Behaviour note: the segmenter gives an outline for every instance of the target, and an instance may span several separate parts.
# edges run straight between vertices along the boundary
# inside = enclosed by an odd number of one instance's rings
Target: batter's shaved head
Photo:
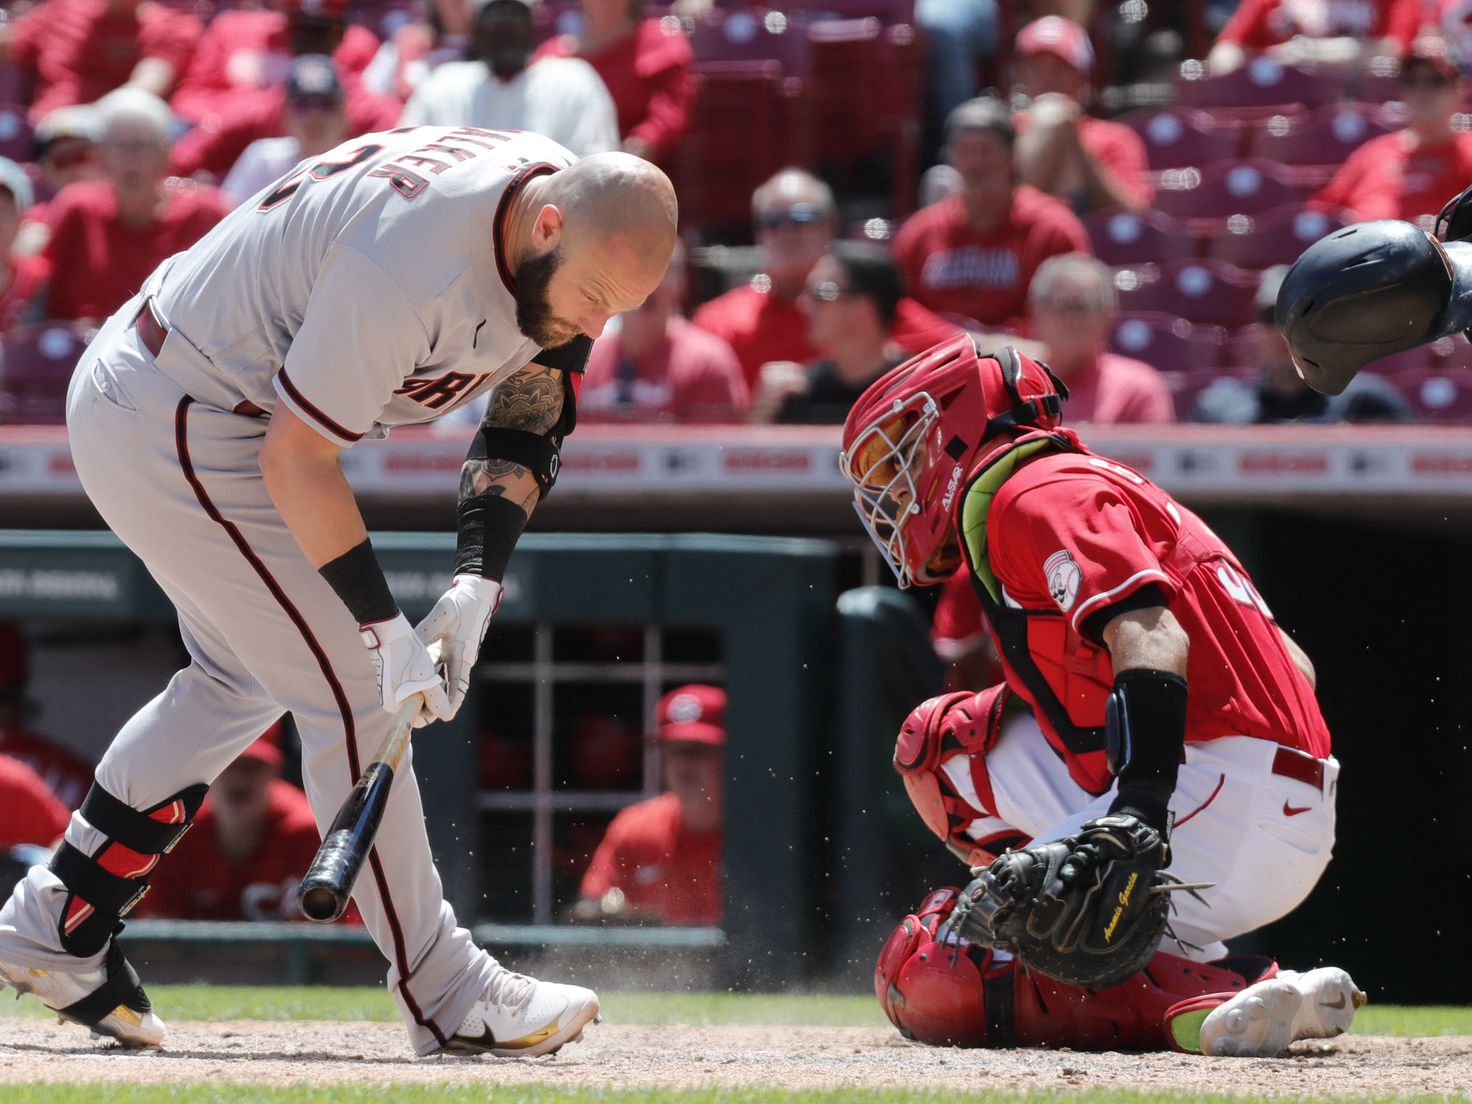
[[[678,212],[674,189],[666,174],[648,161],[619,151],[588,156],[549,178],[546,201],[558,206],[563,215],[564,248],[608,248],[646,259],[648,269],[658,268],[655,285],[666,270],[677,234]]]

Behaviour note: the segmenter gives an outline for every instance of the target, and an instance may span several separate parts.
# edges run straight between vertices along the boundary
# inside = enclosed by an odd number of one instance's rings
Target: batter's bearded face
[[[522,261],[516,274],[517,325],[522,333],[543,348],[555,348],[566,344],[580,333],[578,326],[557,317],[550,300],[550,285],[562,262],[561,248],[554,248],[543,253],[530,255]]]

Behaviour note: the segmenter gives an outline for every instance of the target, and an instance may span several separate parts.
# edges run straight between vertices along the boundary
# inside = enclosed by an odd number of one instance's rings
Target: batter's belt
[[[157,317],[152,306],[152,298],[147,298],[143,303],[134,321],[134,328],[140,343],[156,360],[160,355],[169,332]],[[265,412],[250,400],[243,400],[234,406],[233,413],[254,417],[263,417]]]

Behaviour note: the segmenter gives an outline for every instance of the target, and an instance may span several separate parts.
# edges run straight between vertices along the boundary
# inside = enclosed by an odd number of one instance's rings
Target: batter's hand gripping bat
[[[422,706],[422,694],[415,693],[401,705],[381,746],[362,774],[336,815],[300,885],[298,899],[300,910],[307,919],[321,923],[331,922],[339,918],[346,908],[363,863],[374,841],[388,798],[395,771],[401,762],[412,731],[412,722]]]

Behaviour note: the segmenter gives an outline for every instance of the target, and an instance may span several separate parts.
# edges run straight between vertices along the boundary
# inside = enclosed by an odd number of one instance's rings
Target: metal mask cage
[[[908,564],[905,526],[923,510],[915,482],[915,467],[922,459],[922,444],[939,420],[940,408],[928,393],[920,392],[903,401],[897,401],[886,415],[872,423],[840,458],[840,470],[854,486],[854,508],[868,534],[885,557],[901,588],[909,587],[915,580]],[[853,468],[855,460],[866,463],[862,471]],[[893,434],[897,422],[903,426],[897,437]]]

